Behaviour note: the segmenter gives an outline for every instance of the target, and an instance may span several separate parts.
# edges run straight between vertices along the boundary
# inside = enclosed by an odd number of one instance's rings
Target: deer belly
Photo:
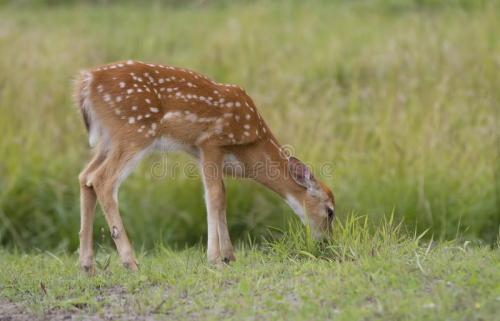
[[[161,137],[156,139],[153,144],[153,148],[158,151],[165,152],[181,151],[186,152],[192,154],[195,147],[191,145],[182,142],[173,138],[167,136],[163,136]]]

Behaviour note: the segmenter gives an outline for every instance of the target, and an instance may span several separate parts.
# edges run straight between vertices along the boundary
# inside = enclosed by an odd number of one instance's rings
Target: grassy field
[[[500,72],[500,1],[381,0],[365,1],[144,1],[10,1],[0,0],[0,313],[30,320],[42,314],[51,319],[113,317],[121,319],[170,317],[174,319],[245,319],[434,320],[494,320],[498,315],[500,303]],[[95,229],[99,274],[91,280],[78,273],[76,250],[78,246],[79,215],[78,174],[90,156],[85,129],[71,99],[72,79],[80,69],[125,58],[186,67],[205,73],[219,82],[237,83],[246,89],[282,144],[286,144],[334,189],[338,218],[335,232],[325,245],[314,243],[297,225],[291,210],[275,195],[250,182],[228,180],[228,224],[232,238],[238,246],[238,261],[229,267],[217,268],[207,265],[201,245],[206,240],[206,219],[200,178],[180,171],[178,165],[194,162],[184,155],[151,155],[120,188],[120,206],[125,225],[140,257],[141,269],[137,274],[125,272],[119,265],[102,215],[98,215]],[[152,164],[164,165],[166,174],[153,175]],[[333,176],[319,172],[325,164],[333,168]],[[392,214],[399,228],[386,221]]]
[[[400,226],[386,222],[379,226],[378,232],[368,232],[365,220],[349,218],[345,224],[337,226],[334,240],[320,246],[303,235],[302,230],[295,228],[280,238],[266,243],[258,248],[251,246],[242,247],[237,251],[238,261],[229,267],[215,268],[208,265],[201,249],[197,247],[177,252],[160,246],[152,252],[141,255],[139,273],[125,272],[110,249],[101,249],[98,259],[99,270],[97,276],[89,278],[80,273],[76,264],[76,256],[46,252],[34,255],[0,252],[0,294],[14,302],[22,302],[28,309],[19,308],[20,304],[7,306],[1,302],[0,316],[9,314],[16,320],[37,320],[37,315],[42,314],[52,320],[63,320],[67,318],[96,320],[100,318],[127,320],[145,319],[204,320],[230,319],[235,320],[493,320],[498,317],[498,307],[500,303],[500,251],[482,246],[453,242],[440,243],[424,242],[417,236],[408,236],[400,231]]]
[[[324,178],[335,192],[341,219],[351,212],[370,216],[374,221],[392,212],[420,231],[430,228],[436,238],[449,239],[460,233],[466,237],[494,242],[499,231],[500,219],[499,121],[500,77],[498,71],[500,55],[499,6],[497,1],[476,2],[476,7],[461,6],[415,5],[406,1],[350,2],[272,2],[261,1],[254,3],[173,6],[139,5],[26,7],[4,6],[0,11],[0,155],[0,243],[22,249],[43,248],[72,250],[76,248],[79,219],[77,174],[90,156],[81,116],[74,110],[71,98],[71,79],[81,68],[116,60],[130,58],[189,67],[207,74],[219,81],[236,83],[246,88],[281,142],[293,146],[296,155],[317,169],[323,164],[333,164],[333,176]],[[206,231],[205,214],[200,179],[180,175],[160,179],[150,176],[151,160],[144,162],[121,188],[120,203],[126,224],[137,247],[152,248],[157,241],[167,244],[196,244]],[[284,226],[292,213],[276,196],[249,182],[230,182],[228,188],[230,230],[236,239],[259,238],[271,226]],[[190,161],[180,155],[169,160]],[[105,227],[104,221],[99,214],[98,226]],[[162,161],[161,156],[152,156],[153,161]]]

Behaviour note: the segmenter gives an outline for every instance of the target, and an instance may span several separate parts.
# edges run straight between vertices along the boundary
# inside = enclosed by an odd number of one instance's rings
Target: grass
[[[0,312],[6,299],[28,309],[27,320],[41,313],[63,318],[69,314],[110,316],[119,319],[130,317],[188,319],[240,319],[494,320],[500,303],[500,147],[499,1],[378,0],[374,1],[213,1],[120,2],[39,0],[32,3],[0,0],[0,272]],[[318,244],[291,220],[292,212],[276,196],[249,182],[228,180],[228,222],[232,238],[238,246],[236,264],[220,269],[207,265],[202,246],[206,236],[206,220],[200,179],[182,172],[177,166],[191,161],[182,155],[150,156],[124,184],[120,194],[120,206],[125,225],[140,257],[141,271],[135,274],[125,272],[117,262],[102,215],[98,215],[94,236],[98,243],[99,274],[91,279],[79,274],[76,254],[79,224],[78,173],[89,158],[86,133],[71,100],[71,78],[82,68],[128,58],[188,67],[204,73],[221,82],[237,83],[247,90],[279,140],[293,149],[335,191],[338,217],[335,233],[326,243]],[[325,164],[333,168],[333,175],[319,171]],[[166,173],[158,177],[151,170],[166,167]]]
[[[370,216],[374,223],[392,211],[408,225],[421,232],[429,228],[436,239],[453,239],[458,231],[466,238],[494,242],[500,226],[500,190],[498,110],[500,80],[498,72],[499,37],[498,1],[479,1],[472,5],[450,1],[445,6],[429,1],[326,2],[316,1],[307,5],[297,1],[260,1],[205,5],[115,4],[107,5],[24,6],[4,5],[0,10],[0,123],[0,245],[26,250],[35,248],[72,251],[76,248],[79,219],[77,174],[90,157],[82,122],[71,101],[71,79],[81,68],[116,60],[130,58],[189,67],[203,72],[220,81],[240,84],[253,96],[259,109],[281,142],[293,146],[296,155],[314,168],[318,176],[321,165],[331,164],[334,176],[322,176],[336,195],[339,216],[344,219],[349,212]],[[137,247],[151,249],[157,241],[171,245],[197,244],[206,232],[205,213],[200,180],[182,175],[160,179],[151,176],[151,162],[163,160],[160,156],[152,156],[127,181],[121,189],[120,202],[125,222]],[[229,181],[229,227],[234,239],[260,238],[271,226],[284,227],[292,212],[274,195],[251,183]],[[177,161],[188,162],[187,157],[173,156],[168,159],[168,169]],[[102,215],[98,215],[96,238],[105,224]]]
[[[77,318],[97,316],[119,319],[125,318],[190,319],[216,320],[223,319],[326,320],[492,320],[497,317],[500,300],[500,248],[454,241],[437,243],[422,240],[422,235],[411,235],[401,230],[402,226],[386,220],[375,232],[368,229],[366,220],[350,216],[344,224],[338,222],[334,231],[335,238],[319,245],[306,236],[308,232],[294,225],[276,239],[268,240],[259,246],[243,242],[237,252],[238,261],[228,267],[216,268],[208,265],[202,249],[198,247],[177,251],[161,246],[149,253],[143,252],[140,256],[140,269],[139,273],[124,272],[116,255],[103,248],[98,253],[98,275],[90,279],[78,272],[76,255],[43,252],[33,255],[0,251],[0,294],[28,308],[31,314],[49,313],[53,318],[71,314]]]

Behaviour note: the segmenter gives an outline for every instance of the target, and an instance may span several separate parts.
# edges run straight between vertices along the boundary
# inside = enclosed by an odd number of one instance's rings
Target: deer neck
[[[250,164],[252,168],[251,173],[251,178],[281,196],[300,217],[301,215],[301,206],[304,189],[295,182],[289,173],[288,168],[288,160],[286,152],[276,141],[273,137],[262,141],[257,144],[245,153],[245,161],[247,165]]]

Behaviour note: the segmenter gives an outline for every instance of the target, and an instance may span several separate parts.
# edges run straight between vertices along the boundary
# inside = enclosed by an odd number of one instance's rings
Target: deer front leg
[[[225,190],[223,180],[223,176],[222,165],[223,155],[220,149],[216,147],[210,146],[201,149],[201,164],[202,174],[205,191],[205,197],[207,212],[208,240],[207,251],[208,261],[212,264],[219,265],[223,263],[227,263],[235,259],[232,246],[227,228],[226,217],[226,207]]]
[[[227,264],[231,261],[235,261],[234,250],[231,242],[229,233],[227,225],[226,212],[226,204],[225,189],[223,181],[221,179],[221,188],[222,192],[223,208],[219,211],[218,224],[217,228],[219,237],[219,241],[220,251],[222,262]]]

